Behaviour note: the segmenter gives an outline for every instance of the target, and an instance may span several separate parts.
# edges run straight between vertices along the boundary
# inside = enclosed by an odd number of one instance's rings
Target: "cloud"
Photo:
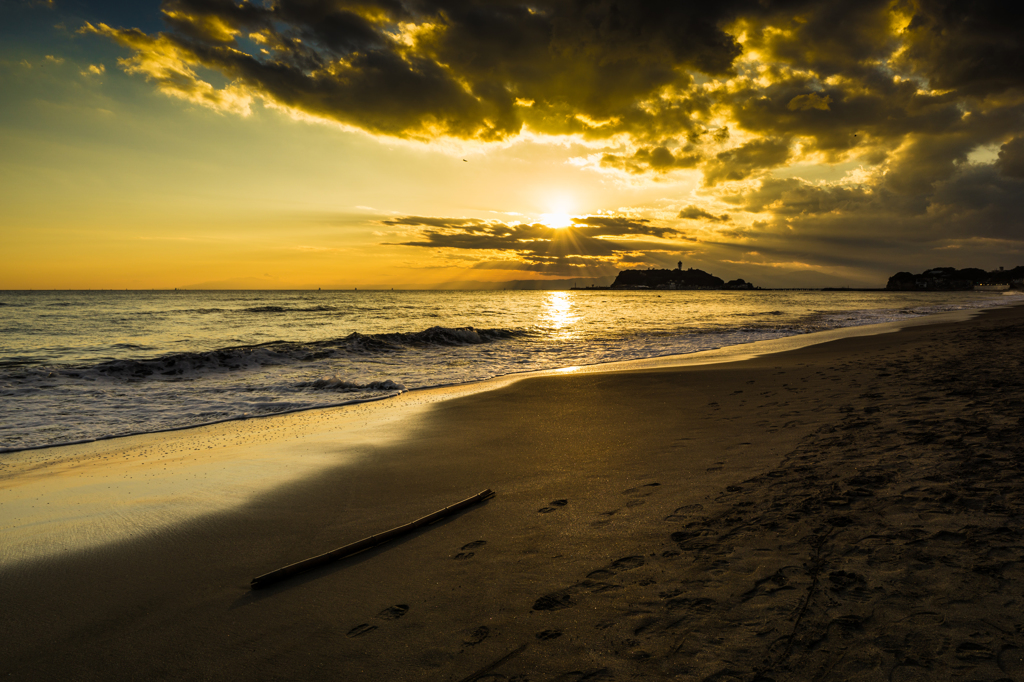
[[[528,3],[475,0],[162,0],[163,33],[86,23],[81,32],[115,41],[129,51],[119,64],[173,97],[229,113],[248,115],[257,101],[307,118],[335,122],[381,136],[427,141],[450,138],[491,144],[516,139],[584,142],[598,151],[584,167],[637,184],[680,178],[701,183],[699,204],[736,206],[727,217],[688,205],[676,219],[705,221],[691,233],[719,255],[740,244],[777,262],[868,269],[951,246],[1013,250],[1022,238],[1024,223],[1011,209],[1024,174],[1024,5],[950,0],[866,0],[846,3],[805,0],[723,0],[710,4],[659,0],[538,0]],[[659,248],[680,248],[687,231],[664,222],[591,215],[560,232],[543,225],[405,216],[385,223],[408,231],[403,244],[480,255],[479,263],[517,262],[534,267],[581,267],[581,262],[622,263],[650,260]],[[997,158],[978,164],[978,150],[999,149]],[[668,196],[661,206],[687,205]]]
[[[742,48],[722,27],[728,16],[711,8],[663,3],[568,3],[543,0],[532,5],[451,0],[332,2],[325,0],[281,0],[272,4],[215,0],[163,0],[162,12],[169,31],[150,37],[131,28],[86,27],[136,51],[130,69],[165,85],[169,58],[187,83],[186,87],[161,87],[170,94],[203,90],[179,64],[210,69],[273,104],[382,134],[413,138],[431,138],[440,135],[497,141],[518,134],[526,123],[537,131],[605,137],[641,127],[656,129],[665,124],[654,101],[665,88],[685,88],[692,83],[691,72],[727,75]],[[701,104],[672,104],[677,127]],[[217,106],[216,97],[190,98]],[[643,100],[653,101],[645,110],[636,106]]]
[[[787,105],[787,109],[791,111],[805,111],[815,109],[826,111],[830,110],[829,104],[833,101],[829,95],[822,96],[817,93],[810,93],[808,94],[798,95],[791,99]]]
[[[989,95],[1024,85],[1024,48],[1020,28],[1024,23],[1024,7],[1017,3],[991,2],[958,2],[947,0],[917,0],[909,4],[913,9],[912,18],[905,30],[906,51],[898,58],[898,64],[908,67],[928,80],[933,88],[950,89],[977,96]]]
[[[444,136],[489,141],[511,139],[527,129],[550,135],[572,134],[595,139],[628,136],[635,154],[607,156],[603,165],[633,173],[663,173],[711,159],[709,187],[728,177],[752,174],[742,167],[753,149],[740,147],[730,153],[704,134],[728,114],[739,128],[778,141],[797,135],[813,136],[816,147],[839,153],[864,145],[864,132],[887,150],[900,146],[894,137],[952,125],[963,110],[963,96],[1001,92],[1024,83],[1019,10],[1008,3],[962,3],[945,0],[868,0],[856,3],[738,0],[709,3],[675,3],[662,0],[515,3],[474,0],[367,0],[358,3],[323,0],[279,0],[271,4],[249,0],[163,0],[160,11],[168,30],[151,36],[135,29],[86,24],[83,31],[106,36],[134,52],[122,66],[153,81],[167,94],[234,113],[246,113],[251,99],[383,135],[426,140]],[[220,74],[229,84],[219,89],[198,75],[203,68]],[[665,141],[684,138],[700,147],[678,150]],[[725,169],[734,158],[741,168]]]
[[[729,222],[729,215],[725,214],[716,216],[705,210],[694,206],[689,206],[680,211],[678,217],[682,219],[697,220],[707,220],[715,222]]]
[[[651,171],[665,173],[671,170],[683,168],[693,168],[702,160],[699,154],[687,154],[684,149],[675,154],[664,145],[651,148],[640,148],[630,156],[622,156],[611,154],[604,154],[601,159],[601,167],[624,170],[633,174],[639,174]]]
[[[753,190],[728,200],[741,204],[743,210],[753,213],[769,212],[775,215],[811,215],[840,211],[845,212],[861,207],[872,200],[873,196],[870,190],[860,187],[848,187],[841,184],[827,185],[815,185],[797,178],[778,179],[768,178],[761,181],[757,188]]]
[[[1004,176],[1012,178],[1024,178],[1024,137],[1016,137],[1002,146],[998,154],[998,159],[994,165]]]
[[[798,178],[765,178],[751,191],[739,193],[729,199],[744,211],[761,217],[744,230],[744,244],[756,244],[757,251],[769,259],[798,261],[823,266],[851,268],[864,273],[873,273],[880,279],[901,269],[932,267],[946,258],[938,255],[955,245],[961,253],[957,258],[1024,258],[1024,234],[1019,208],[1024,199],[1024,180],[1005,176],[992,164],[964,164],[957,166],[947,179],[931,183],[926,194],[909,196],[892,191],[884,181],[876,186],[848,186],[841,183],[809,183]]]
[[[760,170],[775,167],[784,163],[789,156],[789,140],[766,139],[749,142],[739,147],[719,153],[704,164],[704,181],[706,186],[713,186],[726,181],[742,180]]]
[[[154,38],[138,30],[121,30],[112,28],[102,23],[97,26],[87,23],[78,32],[85,34],[95,34],[114,39],[118,43],[135,51],[133,57],[118,60],[127,73],[144,75],[149,80],[155,82],[161,91],[172,96],[222,111],[249,116],[252,98],[243,87],[233,84],[218,89],[200,78],[193,67],[203,64],[200,56],[184,47],[171,37],[161,34]]]
[[[477,251],[475,267],[528,270],[548,273],[573,274],[587,268],[611,271],[625,256],[639,256],[646,252],[677,248],[651,239],[669,239],[681,236],[674,228],[654,224],[649,220],[616,215],[598,215],[574,219],[574,225],[564,228],[554,228],[538,223],[518,223],[458,218],[407,216],[379,221],[384,225],[411,229],[411,239],[387,244],[446,250]]]

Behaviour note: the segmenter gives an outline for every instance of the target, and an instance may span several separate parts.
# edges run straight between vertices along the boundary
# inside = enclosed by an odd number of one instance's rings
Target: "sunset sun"
[[[556,212],[554,213],[546,213],[541,216],[542,220],[541,222],[551,228],[559,229],[568,227],[573,224],[573,218],[566,213]]]

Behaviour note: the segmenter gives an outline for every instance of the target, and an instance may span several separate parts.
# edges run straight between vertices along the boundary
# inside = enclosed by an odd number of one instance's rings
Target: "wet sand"
[[[111,480],[165,465],[170,452],[217,477],[237,475],[239,490],[218,506],[214,487],[199,495],[204,511],[101,543],[71,541],[92,526],[69,523],[67,550],[29,548],[0,564],[0,674],[10,679],[221,679],[468,680],[793,679],[1024,679],[1024,528],[1020,520],[1024,505],[1024,368],[1021,350],[1024,307],[990,310],[967,322],[914,327],[898,333],[847,339],[728,364],[527,379],[487,393],[426,405],[371,432],[323,430],[314,415],[116,441],[85,446],[76,465],[56,474],[43,451],[0,474],[0,502],[64,497],[90,465]],[[496,498],[395,542],[257,593],[247,588],[254,576],[417,518],[488,487]],[[79,498],[130,521],[134,508],[112,489]],[[202,487],[197,469],[168,492],[170,505]],[[297,466],[278,487],[247,484]],[[147,465],[128,461],[145,449]]]

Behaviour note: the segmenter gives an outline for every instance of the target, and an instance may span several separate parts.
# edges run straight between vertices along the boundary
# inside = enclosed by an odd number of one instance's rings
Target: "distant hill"
[[[886,286],[886,290],[903,291],[949,291],[972,290],[979,285],[1008,285],[1012,288],[1024,289],[1024,266],[1018,266],[1010,270],[985,271],[977,268],[958,269],[951,267],[936,267],[919,274],[900,272],[890,277]]]
[[[491,282],[472,280],[449,282],[431,288],[450,290],[485,290],[502,289],[525,290],[566,290],[574,288],[599,287],[607,287],[612,281],[611,275],[604,277],[590,277],[547,279],[513,280],[497,282]]]
[[[682,290],[721,290],[725,289],[748,290],[756,288],[751,284],[746,282],[742,279],[738,279],[727,282],[711,274],[701,270],[691,268],[686,270],[678,269],[672,270],[664,269],[630,270],[620,271],[610,288],[615,289],[627,289],[634,288]]]

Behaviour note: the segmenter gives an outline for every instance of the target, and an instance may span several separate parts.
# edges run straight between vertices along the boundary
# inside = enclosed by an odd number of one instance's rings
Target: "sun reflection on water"
[[[543,303],[541,311],[541,324],[556,332],[561,339],[573,338],[577,333],[572,327],[580,318],[576,308],[575,298],[572,292],[562,291],[553,291],[548,293]]]

